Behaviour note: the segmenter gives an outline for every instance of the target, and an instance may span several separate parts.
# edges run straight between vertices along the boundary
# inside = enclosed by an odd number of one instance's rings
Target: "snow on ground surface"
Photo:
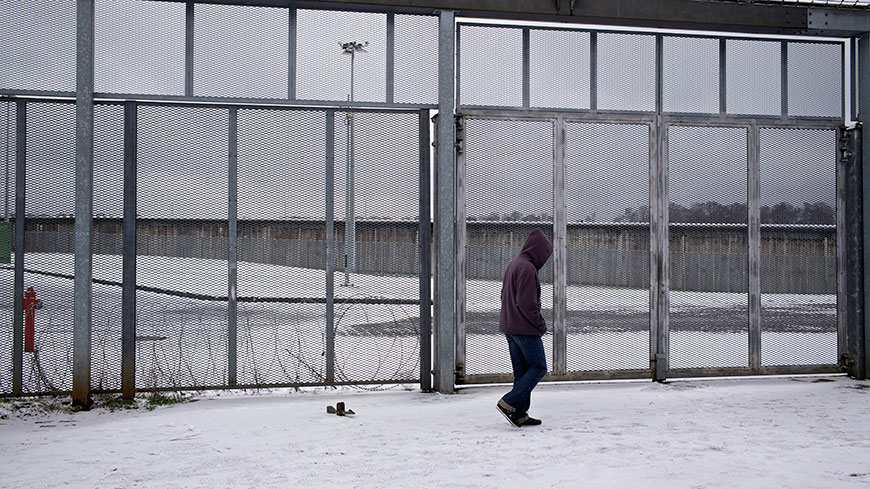
[[[0,400],[0,450],[3,454],[0,475],[4,487],[159,488],[263,487],[270,488],[399,488],[422,487],[491,488],[500,487],[559,488],[837,488],[870,487],[870,425],[867,421],[870,384],[839,376],[819,377],[806,376],[679,381],[662,384],[647,382],[541,384],[534,393],[531,414],[544,420],[540,427],[513,428],[494,410],[497,399],[508,389],[505,385],[464,388],[454,395],[427,394],[401,387],[388,391],[323,390],[198,393],[191,402],[144,410],[109,411],[100,407],[79,414],[60,411],[28,416],[28,410],[12,411],[10,400]],[[353,418],[326,414],[326,407],[341,401],[357,413]]]

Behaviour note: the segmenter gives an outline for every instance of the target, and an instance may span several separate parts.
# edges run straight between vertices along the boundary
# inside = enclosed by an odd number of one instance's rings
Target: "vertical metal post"
[[[727,48],[726,50],[727,42],[726,38],[720,38],[719,41],[719,112],[723,114],[727,113]]]
[[[567,331],[566,324],[567,304],[566,221],[565,180],[566,163],[565,158],[565,119],[559,116],[554,122],[553,188],[554,234],[554,273],[553,296],[554,319],[553,330],[553,371],[555,375],[563,375],[567,373]]]
[[[859,366],[855,361],[857,350],[857,343],[853,345],[853,341],[863,330],[863,295],[861,237],[862,226],[861,217],[862,213],[860,151],[860,128],[838,130],[837,147],[837,257],[838,357],[841,367],[847,368],[850,375],[857,377]]]
[[[237,306],[238,272],[237,258],[238,220],[238,113],[237,107],[230,107],[229,112],[229,123],[228,134],[229,138],[228,151],[228,265],[228,331],[227,354],[228,382],[229,386],[237,386]]]
[[[781,115],[786,118],[788,114],[788,41],[781,41]]]
[[[94,133],[94,0],[77,0],[76,115],[75,241],[74,318],[73,381],[72,404],[88,410],[92,402],[90,396],[92,293],[93,212],[93,155]]]
[[[655,106],[656,114],[661,116],[663,109],[663,35],[657,34],[655,40],[656,60],[655,58],[656,79]]]
[[[649,322],[649,351],[650,369],[655,380],[656,356],[658,352],[658,346],[659,290],[660,286],[659,279],[659,257],[661,253],[659,248],[660,236],[660,227],[658,211],[660,206],[661,194],[659,187],[659,126],[657,121],[649,125],[649,237]]]
[[[16,181],[15,230],[15,262],[14,266],[13,343],[12,358],[13,376],[13,394],[20,395],[23,390],[23,342],[24,338],[23,311],[25,246],[26,149],[26,102],[19,99],[16,103],[16,166],[15,175]]]
[[[870,137],[863,136],[863,128],[867,127],[870,120],[870,32],[860,35],[859,46],[859,106],[858,115],[862,122],[861,165],[862,169],[863,203],[863,245],[864,295],[863,299],[864,309],[864,329],[862,354],[863,374],[860,378],[866,378],[870,369],[870,307],[867,306],[870,301],[870,251],[870,199]]]
[[[748,277],[749,335],[749,366],[753,372],[759,373],[761,366],[761,323],[760,308],[761,290],[760,267],[761,258],[760,253],[760,244],[761,240],[760,225],[760,140],[759,128],[754,121],[748,129],[748,146],[747,151],[748,175],[748,263],[749,273]]]
[[[595,111],[597,110],[598,88],[598,72],[597,68],[598,64],[598,41],[597,32],[590,32],[590,110]]]
[[[137,193],[138,135],[137,102],[127,101],[124,108],[124,186],[123,245],[122,310],[122,393],[124,398],[133,399],[135,392],[136,328],[136,312],[137,222]]]
[[[858,85],[860,76],[858,72],[859,68],[858,63],[858,58],[859,54],[858,47],[860,42],[858,37],[853,37],[850,42],[851,50],[849,54],[849,59],[851,80],[850,85],[851,89],[851,93],[848,99],[850,104],[849,112],[851,115],[851,120],[859,120],[858,111],[858,104],[859,100]]]
[[[455,232],[456,253],[455,286],[455,299],[456,303],[455,312],[455,367],[457,382],[462,382],[465,376],[467,357],[466,327],[467,297],[466,283],[467,277],[467,213],[466,198],[467,194],[466,183],[466,154],[463,146],[457,145],[455,154],[456,168],[455,179],[456,183],[455,206],[456,221]],[[455,136],[457,141],[465,141],[467,119],[459,118],[456,123],[456,132]]]
[[[291,6],[288,10],[289,19],[288,40],[288,100],[296,100],[297,57],[297,9]]]
[[[655,351],[653,367],[654,380],[661,381],[666,379],[669,366],[669,292],[670,288],[669,277],[669,176],[668,153],[668,131],[662,116],[663,92],[663,35],[656,35],[656,135],[657,139],[655,160],[657,196],[656,219],[656,246],[655,267],[657,275],[656,295],[655,300],[656,304]]]
[[[9,152],[11,124],[10,115],[12,104],[11,100],[4,103],[6,107],[5,142],[5,159],[4,178],[5,182],[4,191],[4,214],[3,218],[6,223],[9,220],[10,184]]]
[[[335,110],[327,110],[326,115],[326,183],[325,193],[326,207],[326,236],[327,240],[326,269],[326,383],[331,384],[335,382],[334,371],[334,238],[334,174],[335,152]]]
[[[658,132],[658,150],[657,181],[659,204],[656,211],[657,215],[657,248],[658,252],[656,256],[657,284],[657,316],[656,347],[654,377],[658,382],[666,379],[669,366],[669,293],[670,289],[669,274],[669,192],[668,127],[664,123],[660,114],[657,118]]]
[[[194,13],[195,3],[189,0],[186,5],[185,56],[185,95],[189,97],[194,96],[193,87],[194,46]]]
[[[522,107],[526,108],[530,107],[530,29],[526,27],[522,29]]]
[[[420,374],[421,390],[427,392],[432,389],[431,312],[431,215],[430,192],[430,125],[428,109],[421,109],[419,113],[418,127],[419,131],[419,229],[420,265],[419,285],[420,293]]]
[[[454,122],[455,38],[455,12],[442,9],[439,15],[439,120],[437,126],[436,188],[438,193],[435,216],[436,284],[434,305],[436,338],[435,349],[435,390],[442,393],[454,392],[455,340],[454,310],[455,246],[454,236],[455,202],[455,126]]]
[[[394,102],[395,59],[395,14],[391,12],[387,14],[386,23],[386,83],[385,100],[388,104]]]

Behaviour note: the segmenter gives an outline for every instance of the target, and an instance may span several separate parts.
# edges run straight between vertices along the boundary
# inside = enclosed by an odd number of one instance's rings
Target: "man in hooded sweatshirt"
[[[503,280],[499,329],[507,338],[514,376],[513,389],[501,398],[497,404],[497,408],[511,424],[517,427],[542,424],[540,420],[528,416],[531,392],[547,372],[547,367],[542,337],[546,332],[546,324],[541,312],[541,289],[538,272],[553,253],[553,246],[541,230],[535,229],[528,237],[519,256],[508,265]]]

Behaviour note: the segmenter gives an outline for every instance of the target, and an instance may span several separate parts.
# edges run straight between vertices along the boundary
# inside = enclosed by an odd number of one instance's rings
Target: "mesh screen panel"
[[[519,255],[529,233],[537,227],[553,241],[553,125],[551,121],[485,120],[468,119],[466,123],[466,234],[466,374],[510,373],[512,369],[505,337],[498,330],[502,279],[507,265]],[[542,313],[549,327],[544,344],[552,345],[553,291],[553,262],[551,258],[540,271]],[[552,348],[545,348],[548,364],[552,364]]]
[[[818,116],[841,117],[843,110],[842,80],[843,76],[842,63],[842,54],[843,46],[838,44],[799,43],[792,42],[788,44],[788,111],[791,116]]]
[[[465,105],[496,106],[522,106],[523,101],[522,86],[522,29],[464,25],[459,28],[459,62],[457,68],[459,76],[459,97],[458,104]]]
[[[589,32],[546,30],[534,30],[530,31],[530,106],[537,107],[579,109],[588,109],[590,105],[590,36]]]
[[[297,13],[297,67],[296,94],[298,99],[346,101],[350,94],[351,56],[342,52],[341,44],[352,41],[369,43],[364,52],[354,55],[354,101],[384,102],[386,97],[386,14],[312,10],[299,9]]]
[[[0,4],[0,16],[3,26],[0,30],[0,66],[4,67],[0,72],[0,88],[24,90],[75,91],[76,35],[76,3],[71,1],[57,2],[24,2],[13,0],[2,0]]]
[[[348,278],[351,285],[344,285],[345,224],[347,193],[348,113],[335,113],[335,216],[336,220],[335,285],[335,364],[336,382],[419,379],[419,306],[411,303],[419,299],[418,203],[419,195],[419,141],[418,114],[353,113],[353,139],[355,247],[355,270],[351,269]],[[347,299],[364,299],[375,303],[341,303]],[[376,303],[381,299],[407,301],[405,304]]]
[[[699,113],[719,113],[719,39],[676,37],[664,36],[663,41],[663,111],[668,112]]]
[[[14,274],[13,267],[15,256],[14,249],[10,258],[13,263],[0,265],[0,351],[8,353],[0,356],[0,393],[12,393],[12,361],[11,354],[13,346],[13,332]],[[16,105],[11,102],[0,102],[0,152],[2,152],[2,171],[3,199],[0,203],[3,207],[3,220],[11,220],[10,225],[14,226],[15,181],[16,143],[15,137]]]
[[[394,86],[394,102],[401,103],[437,104],[438,100],[438,37],[439,21],[437,16],[395,15]]]
[[[607,110],[654,111],[656,92],[656,57],[655,36],[647,35],[599,33],[598,37],[598,109]]]
[[[11,394],[13,389],[12,356],[14,335],[13,330],[13,318],[14,312],[12,306],[14,302],[14,270],[10,267],[4,266],[0,266],[0,311],[0,349],[3,353],[0,357],[0,394]]]
[[[568,371],[597,370],[642,369],[649,367],[649,128],[645,125],[567,123],[565,128],[566,150],[565,190],[567,229],[567,364]]]
[[[671,126],[668,130],[670,195],[669,211],[670,349],[670,368],[711,367],[744,367],[748,365],[748,299],[747,154],[747,130],[741,128],[694,127]]]
[[[836,132],[832,130],[811,130],[762,128],[760,134],[761,263],[761,315],[762,365],[837,364],[837,244],[836,221],[836,167],[837,163]]]
[[[138,164],[137,285],[153,289],[137,291],[137,388],[219,385],[226,383],[227,350],[227,304],[225,299],[227,292],[227,205],[228,112],[224,109],[144,106],[139,108],[138,129]],[[214,296],[216,300],[204,300],[196,295]]]
[[[91,388],[102,390],[121,388],[121,342],[123,223],[124,109],[123,105],[97,105],[94,109],[94,153],[93,210],[94,216],[93,253],[93,278],[108,281],[113,285],[94,284],[92,289],[91,378]]]
[[[27,103],[27,142],[26,209],[24,265],[25,269],[24,288],[33,287],[37,297],[43,301],[43,308],[35,313],[35,352],[24,354],[23,387],[25,392],[63,391],[72,389],[72,375],[74,288],[72,279],[74,267],[75,149],[75,104]],[[61,274],[61,277],[45,275],[45,273]]]
[[[287,9],[275,8],[196,4],[194,16],[194,94],[198,96],[227,96],[261,98],[287,98],[288,78],[289,16]]]
[[[326,274],[326,178],[325,113],[320,111],[240,110],[238,117],[238,214],[239,218],[238,291],[240,299],[259,298],[264,302],[239,302],[238,307],[238,382],[244,384],[325,382],[325,305],[278,301],[296,298],[325,298]]]
[[[95,29],[94,88],[96,92],[146,94],[183,95],[185,87],[185,5],[181,3],[136,1],[132,0],[96,0],[95,5]]]
[[[16,163],[16,123],[17,111],[15,102],[0,102],[0,148],[2,171],[0,178],[0,184],[2,184],[2,201],[0,201],[4,219],[14,219],[15,213],[15,194],[16,183],[15,179]]]
[[[736,114],[780,115],[781,111],[781,48],[779,42],[729,39],[726,43],[726,104],[728,113]]]

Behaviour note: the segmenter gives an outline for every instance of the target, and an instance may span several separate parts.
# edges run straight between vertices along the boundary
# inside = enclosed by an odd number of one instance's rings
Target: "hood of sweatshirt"
[[[553,246],[543,232],[539,229],[535,229],[528,237],[522,249],[521,254],[527,256],[536,269],[540,270],[542,267],[551,256],[553,251]]]

